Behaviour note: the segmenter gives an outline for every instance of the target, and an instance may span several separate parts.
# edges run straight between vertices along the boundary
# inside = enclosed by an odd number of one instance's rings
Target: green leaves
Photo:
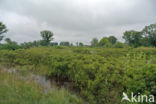
[[[148,26],[145,26],[142,31],[137,31],[133,30],[127,31],[124,32],[123,39],[125,39],[125,43],[129,45],[134,47],[145,46],[151,46],[155,47],[156,45],[156,24],[152,24]]]
[[[44,47],[45,46],[50,44],[50,41],[54,40],[53,39],[53,33],[52,32],[48,30],[45,30],[40,32],[43,39],[41,43]]]
[[[2,40],[4,36],[2,34],[7,32],[9,30],[7,30],[5,25],[1,22],[0,23],[0,42]]]
[[[142,30],[142,32],[145,37],[146,40],[147,38],[147,40],[151,45],[156,47],[156,24],[152,24],[148,26],[144,26],[146,27]]]
[[[65,82],[69,82],[74,90],[78,93],[84,98],[88,101],[93,104],[114,103],[116,104],[121,103],[121,96],[123,91],[130,93],[132,92],[137,93],[139,92],[144,94],[148,93],[153,94],[155,93],[156,65],[155,66],[156,54],[156,50],[152,48],[125,49],[121,49],[91,48],[85,48],[81,47],[77,48],[71,47],[72,48],[67,48],[34,48],[11,51],[0,51],[0,60],[7,60],[6,64],[7,63],[11,63],[16,66],[24,67],[31,72],[43,74],[50,78],[54,79],[59,82],[63,83]]]

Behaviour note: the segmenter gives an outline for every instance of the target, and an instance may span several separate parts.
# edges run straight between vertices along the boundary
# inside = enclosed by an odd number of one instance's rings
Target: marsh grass
[[[43,93],[43,89],[40,85],[36,83],[32,80],[28,80],[28,81],[20,79],[19,76],[21,75],[17,74],[14,74],[6,72],[1,69],[0,72],[0,104],[83,104],[83,101],[75,95],[68,92],[66,89],[62,88],[57,88],[57,87],[53,85],[51,89],[48,93]]]

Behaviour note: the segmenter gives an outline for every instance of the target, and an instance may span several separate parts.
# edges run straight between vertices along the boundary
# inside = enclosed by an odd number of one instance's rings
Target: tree
[[[116,42],[114,45],[115,48],[123,48],[127,46],[125,44],[120,42]]]
[[[36,40],[32,42],[32,46],[33,46],[37,47],[41,45],[41,40]]]
[[[110,43],[107,37],[104,37],[100,40],[99,45],[101,46],[105,46],[110,44]]]
[[[0,42],[2,40],[4,36],[2,34],[7,32],[6,26],[1,22],[0,23]]]
[[[5,39],[6,43],[1,45],[0,48],[1,49],[15,50],[21,48],[17,43],[18,42],[13,41],[9,38],[7,38]]]
[[[152,46],[156,46],[156,24],[150,24],[152,25],[146,26],[145,27],[142,31],[144,38],[146,38],[146,39]]]
[[[44,40],[37,40],[36,42],[36,40],[32,42],[25,42],[20,44],[21,47],[24,48],[37,47],[43,44],[41,43],[43,42],[40,42]]]
[[[141,43],[143,36],[142,38],[142,33],[134,30],[132,30],[124,32],[123,40],[124,39],[125,39],[125,43],[131,46],[137,47],[143,45]]]
[[[51,43],[49,42],[53,40],[53,33],[52,32],[48,30],[45,30],[40,32],[43,39],[42,44],[45,45],[49,45]]]
[[[53,42],[49,45],[54,46],[58,46],[58,43],[57,42]]]
[[[115,44],[117,40],[118,39],[114,36],[109,36],[108,39],[110,43]]]
[[[18,45],[16,41],[12,41],[10,38],[6,38],[5,41],[7,44],[11,44]]]
[[[79,46],[83,46],[85,45],[81,42],[79,42]]]
[[[70,45],[70,46],[74,46],[72,42]]]
[[[11,44],[12,42],[10,38],[6,38],[5,40],[7,44]]]
[[[68,42],[60,42],[60,46],[70,46],[70,43]]]
[[[91,42],[91,46],[96,47],[97,47],[99,43],[98,44],[98,39],[97,38],[93,38]]]

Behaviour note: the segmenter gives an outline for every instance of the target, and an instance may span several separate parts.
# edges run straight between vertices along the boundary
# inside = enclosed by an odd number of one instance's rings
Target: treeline
[[[96,47],[111,47],[122,48],[126,46],[127,45],[132,47],[136,47],[134,48],[142,46],[149,47],[156,47],[156,24],[150,24],[152,25],[146,26],[141,30],[143,31],[137,31],[133,30],[125,31],[123,34],[123,38],[125,41],[125,43],[122,43],[116,40],[118,39],[114,36],[107,37],[103,37],[99,42],[97,38],[93,38],[91,42],[91,46]]]
[[[146,26],[141,30],[143,31],[138,31],[132,30],[124,32],[123,40],[124,39],[125,39],[125,43],[129,45],[134,47],[145,46],[151,46],[156,47],[156,23],[154,24],[152,24],[148,26]]]
[[[137,31],[133,30],[125,31],[123,35],[123,39],[125,40],[125,43],[119,42],[115,36],[103,37],[102,39],[98,40],[97,38],[93,38],[91,41],[91,45],[85,45],[81,42],[76,42],[76,44],[74,45],[74,44],[67,41],[63,41],[59,43],[57,42],[51,42],[55,39],[53,38],[54,34],[51,31],[47,30],[42,31],[40,32],[42,39],[40,40],[36,40],[32,42],[26,42],[19,44],[17,42],[13,41],[9,38],[5,38],[5,42],[4,44],[0,44],[0,49],[9,49],[14,50],[20,48],[27,48],[34,47],[45,46],[85,46],[98,47],[115,48],[133,47],[138,47],[142,46],[149,47],[156,47],[156,24],[152,24],[148,26],[146,26],[141,30],[143,31]],[[0,23],[0,40],[1,42],[4,38],[4,33],[6,33],[8,31],[5,25],[1,22]]]
[[[91,42],[91,47],[100,47],[113,48],[122,48],[127,47],[127,45],[121,42],[117,41],[117,38],[114,36],[110,36],[108,37],[104,37],[100,40],[96,39],[98,38],[93,38]]]
[[[5,40],[4,37],[5,36],[4,33],[6,33],[8,30],[5,25],[1,22],[0,23],[0,41],[2,41],[4,38],[5,44],[4,42],[2,45],[0,42],[0,49],[8,49],[13,50],[21,48],[28,48],[32,47],[47,46],[74,46],[74,44],[67,41],[63,41],[59,43],[57,42],[51,42],[55,39],[53,38],[54,34],[50,31],[48,30],[44,30],[40,32],[42,39],[40,40],[36,40],[32,42],[26,42],[19,44],[17,42],[13,41],[9,38],[5,38]],[[85,45],[81,42],[76,42],[76,46],[83,46]]]

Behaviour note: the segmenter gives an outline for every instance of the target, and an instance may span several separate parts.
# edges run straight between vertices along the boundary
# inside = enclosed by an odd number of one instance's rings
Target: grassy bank
[[[43,89],[40,85],[36,83],[32,80],[26,80],[20,79],[20,74],[14,74],[3,71],[2,67],[0,70],[0,104],[84,104],[84,102],[79,98],[75,96],[77,95],[73,95],[63,88],[58,89],[57,87],[53,85],[53,86],[48,93],[44,93],[43,90]]]

